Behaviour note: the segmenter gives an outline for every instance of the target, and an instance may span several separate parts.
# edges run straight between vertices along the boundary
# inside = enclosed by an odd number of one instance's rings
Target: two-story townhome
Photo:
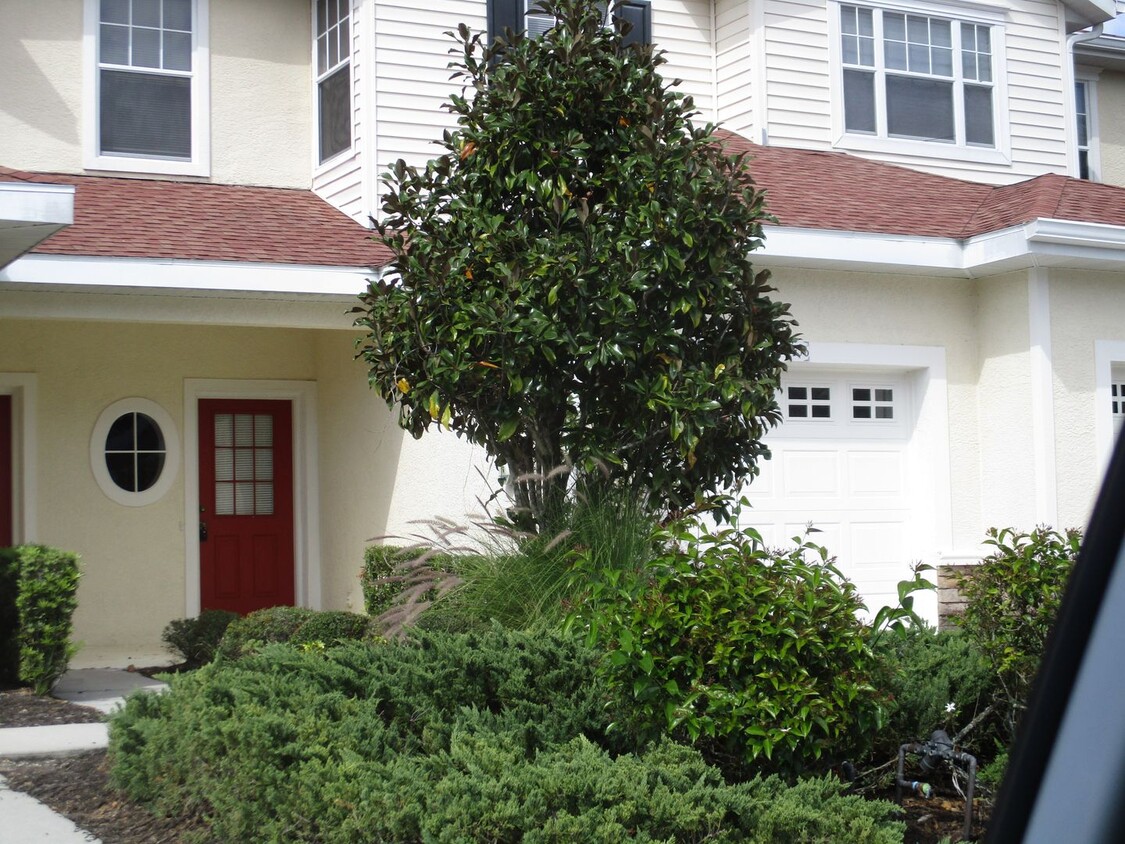
[[[484,457],[446,433],[406,440],[367,386],[348,309],[388,254],[368,238],[367,218],[379,213],[379,174],[394,160],[425,161],[451,118],[439,107],[452,91],[445,33],[461,22],[481,31],[552,25],[521,0],[440,0],[421,6],[393,0],[41,0],[6,4],[0,12],[0,533],[0,544],[34,540],[79,551],[85,565],[76,624],[85,663],[152,659],[165,623],[208,607],[251,608],[278,603],[361,609],[357,575],[364,546],[376,536],[417,533],[413,520],[476,512],[491,483]],[[1107,0],[933,0],[634,0],[618,8],[634,26],[630,37],[666,51],[667,69],[734,150],[747,150],[775,217],[760,257],[809,342],[809,358],[791,366],[780,397],[785,423],[769,437],[774,456],[748,491],[751,521],[778,543],[811,521],[875,608],[888,599],[910,563],[973,560],[988,525],[1082,524],[1125,409],[1125,187],[1125,150],[1116,127],[1125,90],[1120,37],[1094,29],[1117,11]]]

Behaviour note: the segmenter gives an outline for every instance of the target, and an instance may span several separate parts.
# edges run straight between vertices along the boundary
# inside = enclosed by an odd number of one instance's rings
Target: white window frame
[[[1080,172],[1079,153],[1082,148],[1078,145],[1077,122],[1078,107],[1077,94],[1077,85],[1084,85],[1086,98],[1087,142],[1086,149],[1087,155],[1088,181],[1101,182],[1100,144],[1098,130],[1098,111],[1097,107],[1098,93],[1098,71],[1080,68],[1075,71],[1076,96],[1074,125],[1075,133],[1075,176],[1078,177]]]
[[[349,160],[356,150],[355,101],[356,92],[355,49],[357,9],[354,0],[348,0],[349,29],[348,34],[348,54],[346,59],[341,59],[334,65],[327,67],[324,73],[318,73],[318,42],[317,0],[310,2],[311,16],[311,64],[313,80],[312,91],[312,113],[314,117],[312,129],[312,154],[314,173],[318,175],[330,169],[342,161]],[[347,147],[329,157],[322,160],[320,154],[321,120],[320,107],[320,86],[322,82],[346,65],[348,66],[349,84],[349,100],[350,141]]]
[[[1010,123],[1008,108],[1005,25],[1008,10],[1003,5],[962,0],[903,2],[896,0],[875,3],[868,0],[829,0],[827,8],[829,39],[832,135],[834,148],[859,152],[954,160],[990,165],[1011,165]],[[875,106],[879,132],[886,132],[886,89],[883,81],[881,11],[947,19],[958,32],[961,22],[991,27],[994,146],[986,147],[959,142],[921,140],[848,132],[845,127],[841,17],[841,6],[854,6],[875,11],[876,63]],[[958,137],[963,137],[963,82],[960,71],[960,57],[958,53],[954,58],[954,116]]]
[[[160,500],[172,487],[178,477],[181,453],[178,432],[170,415],[159,405],[147,398],[131,397],[114,402],[101,412],[92,431],[90,445],[91,470],[99,487],[106,496],[116,503],[132,507],[146,506]],[[130,491],[118,486],[111,476],[106,463],[106,439],[112,425],[122,416],[131,413],[144,414],[153,420],[160,429],[164,442],[164,462],[159,474],[153,485],[143,491]]]
[[[192,111],[191,145],[192,157],[182,160],[154,157],[99,153],[100,131],[99,89],[101,76],[98,50],[100,13],[100,0],[85,0],[83,44],[83,165],[86,170],[196,176],[210,176],[210,121],[209,0],[192,0],[194,17],[192,57],[191,107]]]

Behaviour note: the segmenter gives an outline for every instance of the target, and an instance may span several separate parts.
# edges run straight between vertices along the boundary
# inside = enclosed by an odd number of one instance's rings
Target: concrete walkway
[[[30,796],[10,790],[0,776],[0,844],[30,844],[41,841],[62,844],[88,844],[100,841]],[[109,742],[106,723],[0,728],[0,758],[54,757],[77,754],[105,748]],[[57,683],[52,693],[54,697],[93,708],[108,714],[122,705],[125,697],[138,690],[161,691],[167,688],[165,684],[136,673],[117,669],[89,668],[68,671]]]

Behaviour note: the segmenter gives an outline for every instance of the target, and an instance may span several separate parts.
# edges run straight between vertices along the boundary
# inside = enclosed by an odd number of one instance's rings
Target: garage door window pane
[[[789,419],[831,419],[831,391],[829,387],[821,386],[793,386],[786,387],[786,414]]]
[[[866,387],[856,387],[851,389],[852,399],[852,411],[851,416],[853,420],[894,420],[894,392],[892,388]]]

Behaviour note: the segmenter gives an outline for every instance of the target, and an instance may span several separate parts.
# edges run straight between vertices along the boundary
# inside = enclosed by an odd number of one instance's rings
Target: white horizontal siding
[[[352,42],[351,68],[353,105],[352,110],[352,149],[350,154],[342,154],[323,165],[314,162],[312,189],[326,201],[358,221],[365,223],[367,211],[364,203],[362,137],[365,128],[362,104],[362,94],[366,70],[360,36],[363,24],[363,11],[358,0],[352,0],[350,34]],[[318,109],[316,103],[316,90],[313,86],[313,159],[319,155]],[[315,53],[312,43],[309,47],[315,74]]]
[[[449,52],[456,42],[445,34],[464,23],[476,32],[486,28],[486,3],[482,0],[429,0],[424,4],[402,0],[376,0],[373,26],[377,68],[373,97],[376,111],[377,148],[375,166],[380,175],[400,159],[418,167],[442,152],[434,142],[440,140],[444,130],[455,126],[455,118],[442,107],[451,94],[459,92],[461,87],[457,80],[451,80],[448,65],[454,57]]]
[[[770,142],[785,146],[828,148],[831,144],[830,77],[827,15],[825,0],[762,0],[765,4],[764,16],[766,64],[764,117]]]
[[[1066,173],[1067,102],[1063,88],[1065,54],[1060,31],[1060,4],[1054,0],[1015,0],[1007,5],[1004,39],[1007,80],[1007,103],[1001,105],[999,116],[1007,122],[1010,141],[1011,164],[946,159],[935,146],[935,157],[888,153],[860,153],[869,157],[952,176],[998,183],[1010,182],[1048,172]],[[759,0],[765,4],[766,84],[768,135],[772,144],[813,148],[831,148],[835,141],[831,95],[833,84],[826,0]],[[950,17],[957,17],[957,6],[950,5]]]
[[[715,22],[716,64],[716,87],[715,100],[717,120],[731,130],[749,137],[753,136],[753,78],[752,74],[753,48],[751,41],[751,25],[748,0],[716,0]]]
[[[657,49],[665,51],[666,64],[660,70],[666,80],[681,79],[681,84],[676,90],[692,97],[703,121],[713,121],[716,115],[715,90],[715,52],[711,0],[652,0],[652,17],[653,41]]]

